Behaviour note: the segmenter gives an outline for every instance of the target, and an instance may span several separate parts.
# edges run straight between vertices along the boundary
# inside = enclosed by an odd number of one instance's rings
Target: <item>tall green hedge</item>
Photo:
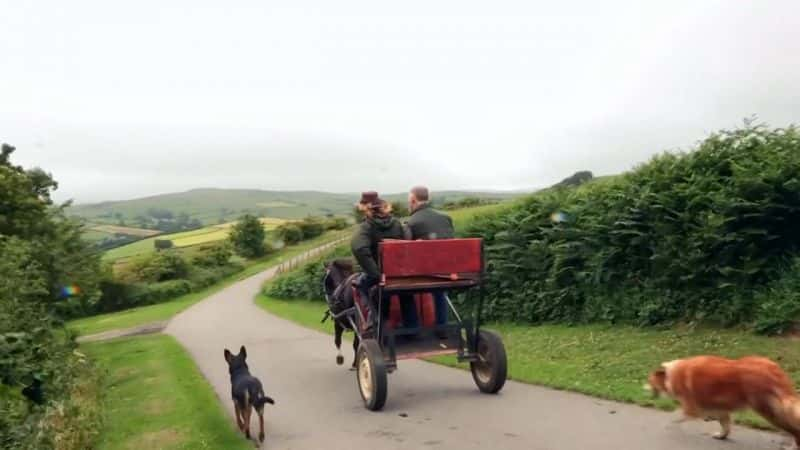
[[[491,319],[522,321],[531,323],[608,321],[652,324],[699,320],[727,324],[767,322],[776,311],[798,311],[798,307],[766,308],[762,303],[773,297],[763,295],[769,284],[796,272],[786,272],[800,244],[800,133],[797,128],[776,129],[749,124],[739,129],[714,133],[687,153],[665,153],[621,176],[596,181],[577,188],[548,190],[496,215],[475,219],[464,234],[483,237],[487,245],[489,278],[487,312]]]

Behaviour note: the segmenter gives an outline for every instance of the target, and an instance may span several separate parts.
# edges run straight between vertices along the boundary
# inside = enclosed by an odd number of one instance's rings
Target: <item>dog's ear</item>
[[[330,267],[330,263],[329,261],[325,261],[323,262],[323,266],[325,269],[329,269]]]
[[[246,358],[247,354],[246,349],[244,345],[242,345],[240,349],[239,354]]]
[[[232,353],[226,348],[224,351],[224,357],[226,361],[226,362],[230,363],[230,362],[233,357]]]

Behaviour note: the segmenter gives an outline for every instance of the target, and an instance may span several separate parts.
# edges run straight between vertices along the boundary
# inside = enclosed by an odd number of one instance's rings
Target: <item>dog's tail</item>
[[[253,403],[255,407],[259,408],[263,407],[264,404],[268,403],[274,405],[275,403],[273,399],[261,393],[261,394]]]
[[[793,395],[773,395],[759,401],[753,408],[773,425],[793,435],[800,444],[800,397]]]

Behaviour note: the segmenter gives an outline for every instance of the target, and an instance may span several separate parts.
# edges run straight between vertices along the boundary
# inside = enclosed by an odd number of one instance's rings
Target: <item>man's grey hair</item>
[[[419,202],[425,202],[429,201],[429,191],[427,187],[423,186],[414,186],[410,191]]]

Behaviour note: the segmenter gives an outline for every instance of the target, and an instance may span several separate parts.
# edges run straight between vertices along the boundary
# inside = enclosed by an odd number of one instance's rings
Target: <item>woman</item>
[[[405,235],[403,227],[399,221],[391,215],[391,207],[389,203],[379,198],[378,193],[366,192],[362,195],[362,201],[359,203],[365,214],[365,219],[357,228],[351,240],[351,250],[363,272],[357,283],[362,296],[369,299],[368,327],[373,327],[376,322],[377,303],[369,296],[370,289],[377,284],[380,279],[380,273],[378,263],[378,244],[385,239],[404,239]],[[416,309],[412,298],[404,295],[400,300],[404,328],[418,328],[418,323]],[[388,299],[383,299],[384,311],[388,312]]]

